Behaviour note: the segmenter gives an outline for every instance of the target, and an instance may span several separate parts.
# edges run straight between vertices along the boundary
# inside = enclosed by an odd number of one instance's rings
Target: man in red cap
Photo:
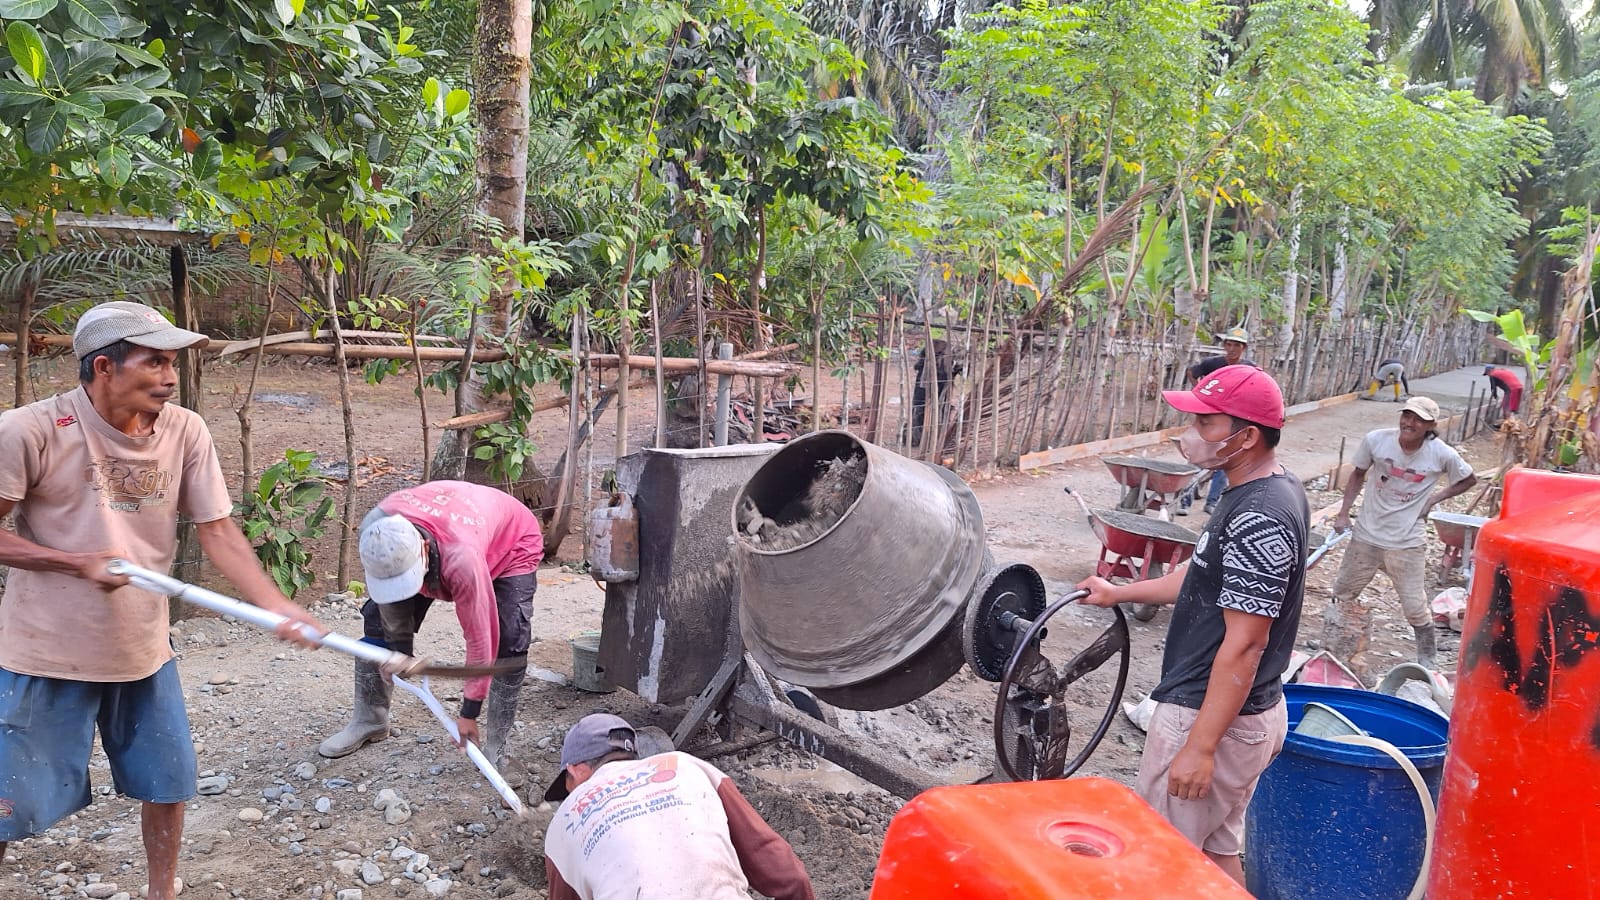
[[[1139,794],[1242,885],[1241,852],[1244,814],[1259,777],[1282,747],[1288,726],[1280,675],[1287,665],[1299,624],[1303,598],[1309,510],[1302,484],[1275,459],[1285,415],[1281,392],[1272,377],[1257,368],[1239,365],[1218,369],[1190,391],[1164,391],[1168,404],[1195,417],[1194,426],[1179,439],[1180,451],[1196,466],[1225,471],[1228,484],[1195,549],[1191,565],[1159,579],[1116,585],[1095,576],[1081,582],[1086,604],[1109,607],[1119,603],[1176,604],[1166,640],[1161,681],[1150,695],[1159,703],[1149,726],[1137,784]]]

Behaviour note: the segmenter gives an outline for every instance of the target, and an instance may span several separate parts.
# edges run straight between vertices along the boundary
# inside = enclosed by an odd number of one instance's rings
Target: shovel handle
[[[228,615],[268,631],[275,631],[288,618],[280,614],[176,579],[135,565],[117,558],[108,564],[110,574],[126,576],[135,587]],[[334,632],[319,633],[308,625],[295,626],[302,635],[318,644],[377,665],[403,669],[411,660],[405,655]]]

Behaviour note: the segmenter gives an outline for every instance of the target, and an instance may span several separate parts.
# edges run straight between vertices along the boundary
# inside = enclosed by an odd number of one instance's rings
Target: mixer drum
[[[913,461],[839,431],[827,431],[797,439],[773,456],[748,480],[734,504],[741,633],[747,649],[771,674],[811,690],[831,704],[854,709],[880,709],[909,702],[949,679],[962,665],[961,619],[967,600],[985,566],[984,530],[979,506],[969,487],[948,470]]]

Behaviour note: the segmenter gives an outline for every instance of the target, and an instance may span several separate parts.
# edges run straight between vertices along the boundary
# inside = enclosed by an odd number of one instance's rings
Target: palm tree
[[[863,69],[850,86],[852,93],[874,102],[893,120],[898,138],[915,149],[933,142],[939,102],[933,87],[947,43],[940,33],[955,26],[955,0],[942,0],[936,11],[922,0],[805,0],[802,9],[812,27],[819,33],[840,40],[863,61]]]
[[[1482,102],[1502,102],[1508,110],[1520,106],[1523,90],[1569,75],[1577,68],[1579,35],[1573,9],[1563,0],[1373,0],[1367,19],[1372,29],[1371,47],[1378,54],[1393,57],[1409,54],[1410,77],[1415,81],[1440,81],[1452,89],[1468,80],[1462,74],[1467,64],[1475,63],[1474,93]]]

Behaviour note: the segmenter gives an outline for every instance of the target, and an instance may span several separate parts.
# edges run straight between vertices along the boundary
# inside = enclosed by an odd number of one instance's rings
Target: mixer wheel
[[[799,711],[823,723],[833,727],[838,727],[836,711],[831,707],[817,699],[811,692],[803,688],[795,687],[788,687],[783,693],[789,704]]]
[[[1007,626],[1008,614],[1027,621],[1035,620],[1047,606],[1047,593],[1041,576],[1032,568],[1023,564],[1014,564],[996,569],[990,568],[980,579],[968,604],[964,622],[962,648],[969,666],[975,674],[987,681],[995,682],[1000,679],[1015,647],[1016,629]]]

